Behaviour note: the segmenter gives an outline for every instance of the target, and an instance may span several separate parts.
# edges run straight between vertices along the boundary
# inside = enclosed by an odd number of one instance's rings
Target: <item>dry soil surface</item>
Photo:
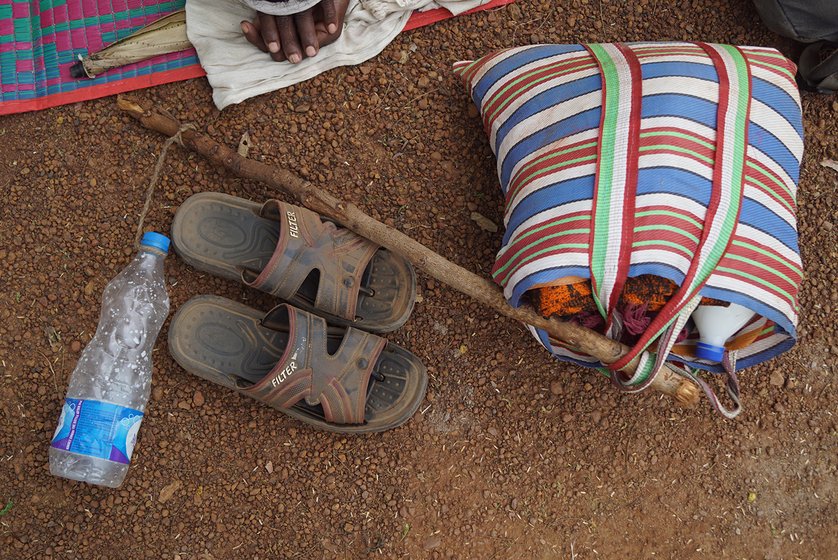
[[[354,438],[315,431],[268,408],[186,374],[167,354],[165,325],[154,354],[153,391],[128,479],[118,491],[53,479],[48,472],[47,451],[70,373],[97,324],[101,288],[128,262],[149,179],[164,140],[117,112],[113,97],[0,119],[0,279],[0,557],[12,559],[161,558],[171,560],[251,558],[772,558],[835,559],[838,548],[836,505],[836,416],[831,390],[836,358],[838,172],[819,163],[838,156],[838,104],[834,98],[805,93],[806,152],[799,194],[799,226],[805,268],[799,345],[773,362],[742,372],[745,413],[727,422],[703,405],[687,411],[653,394],[620,396],[597,374],[551,360],[523,328],[424,276],[419,277],[420,302],[407,326],[388,337],[421,356],[432,376],[427,397],[413,420],[391,432]],[[698,40],[774,46],[793,56],[795,47],[764,29],[749,1],[522,1],[518,4],[403,34],[377,58],[359,66],[334,70],[303,84],[217,112],[204,79],[158,87],[135,94],[233,147],[247,130],[252,138],[251,157],[288,167],[475,272],[488,274],[502,234],[485,232],[469,216],[475,210],[500,224],[501,200],[490,147],[462,86],[450,71],[451,63],[503,47],[532,43],[638,40]],[[175,146],[167,159],[145,226],[167,232],[177,206],[195,192],[219,191],[259,200],[274,195],[262,185],[242,181]],[[172,255],[165,265],[173,311],[196,294],[216,293],[267,309],[272,301],[246,288],[197,272]]]

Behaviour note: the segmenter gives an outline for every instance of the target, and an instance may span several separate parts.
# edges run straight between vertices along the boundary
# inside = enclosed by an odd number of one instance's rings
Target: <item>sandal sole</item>
[[[259,381],[270,372],[282,356],[288,341],[288,333],[269,329],[260,324],[265,313],[225,298],[207,295],[194,297],[181,307],[173,317],[169,330],[168,342],[171,355],[186,371],[206,380],[236,391]],[[374,370],[384,376],[384,382],[371,379],[365,409],[366,424],[360,425],[343,425],[330,423],[320,416],[323,412],[302,402],[289,409],[276,409],[303,422],[324,430],[342,433],[364,433],[385,431],[399,426],[412,417],[424,398],[428,384],[427,370],[417,356],[389,342],[377,360]],[[329,326],[329,339],[339,345],[346,328]]]
[[[194,195],[187,199],[176,212],[172,225],[171,238],[176,253],[190,266],[230,280],[242,281],[241,272],[243,268],[260,271],[267,265],[276,248],[280,225],[276,222],[259,216],[260,204],[221,193],[208,192]],[[356,315],[363,318],[359,321],[352,321],[324,313],[313,306],[313,298],[294,297],[288,300],[294,306],[326,317],[330,324],[354,326],[370,332],[390,332],[403,326],[412,313],[416,292],[416,274],[410,262],[381,247],[367,266],[364,276],[368,287],[375,291],[373,297],[358,293]]]

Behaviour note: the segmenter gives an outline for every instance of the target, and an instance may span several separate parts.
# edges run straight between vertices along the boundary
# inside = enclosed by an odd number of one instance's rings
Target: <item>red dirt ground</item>
[[[807,144],[799,195],[800,238],[806,271],[799,345],[780,358],[742,373],[745,413],[726,422],[705,405],[687,411],[653,394],[619,396],[598,374],[552,361],[521,326],[487,311],[457,292],[420,275],[420,302],[407,326],[388,337],[421,356],[432,376],[427,398],[412,421],[392,432],[351,438],[313,431],[275,411],[190,376],[169,358],[162,332],[154,355],[153,392],[128,479],[119,491],[90,487],[50,477],[46,453],[71,370],[97,324],[101,288],[127,263],[150,175],[164,140],[119,113],[112,98],[0,119],[0,216],[0,509],[0,557],[5,559],[452,558],[712,558],[827,559],[836,557],[836,416],[830,393],[836,360],[838,173],[819,162],[838,157],[838,105],[834,97],[803,94]],[[699,40],[775,46],[792,55],[791,45],[764,29],[750,2],[640,0],[632,2],[522,0],[518,4],[401,35],[380,57],[357,67],[334,70],[306,83],[217,112],[203,78],[136,93],[232,147],[250,130],[253,157],[292,169],[473,271],[487,275],[502,235],[484,232],[468,217],[474,209],[500,224],[501,203],[492,154],[474,110],[449,65],[501,47],[540,42]],[[176,146],[170,152],[145,226],[166,232],[177,206],[194,192],[215,190],[260,200],[273,195],[262,186],[237,179]],[[166,265],[173,311],[196,294],[215,293],[267,308],[269,299],[243,287],[199,273],[171,255]]]

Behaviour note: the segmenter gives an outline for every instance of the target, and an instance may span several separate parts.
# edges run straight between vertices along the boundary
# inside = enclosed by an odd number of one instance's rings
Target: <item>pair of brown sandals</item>
[[[172,240],[176,253],[191,266],[271,294],[286,301],[265,313],[222,297],[205,295],[192,298],[176,312],[169,329],[169,350],[177,362],[190,373],[253,398],[309,424],[325,430],[356,433],[385,431],[408,421],[423,400],[427,386],[427,369],[415,355],[371,332],[384,333],[400,328],[408,319],[414,305],[416,289],[415,272],[408,261],[306,209],[272,199],[262,205],[220,193],[193,194],[177,211],[172,226]]]

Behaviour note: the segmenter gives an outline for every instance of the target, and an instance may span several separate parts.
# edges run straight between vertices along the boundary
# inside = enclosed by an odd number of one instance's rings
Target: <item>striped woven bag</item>
[[[497,159],[498,174],[506,202],[504,239],[492,273],[511,305],[518,306],[527,292],[569,277],[588,278],[609,336],[616,337],[622,323],[615,306],[626,278],[649,274],[667,278],[680,286],[629,353],[617,363],[605,365],[531,327],[533,333],[556,357],[604,370],[621,389],[635,392],[647,387],[666,360],[702,386],[716,408],[732,418],[740,409],[736,368],[754,365],[789,349],[796,340],[799,288],[802,278],[796,226],[796,192],[803,142],[800,101],[794,78],[795,66],[774,49],[699,43],[634,43],[630,44],[539,45],[502,50],[477,60],[455,63],[455,72],[462,77],[479,111]],[[729,349],[721,365],[694,358],[695,332],[676,345],[676,339],[683,329],[693,330],[688,318],[703,296],[744,305],[758,313],[736,336]],[[735,405],[725,409],[695,369],[727,373],[727,391]],[[612,374],[639,354],[640,364],[631,380]]]

